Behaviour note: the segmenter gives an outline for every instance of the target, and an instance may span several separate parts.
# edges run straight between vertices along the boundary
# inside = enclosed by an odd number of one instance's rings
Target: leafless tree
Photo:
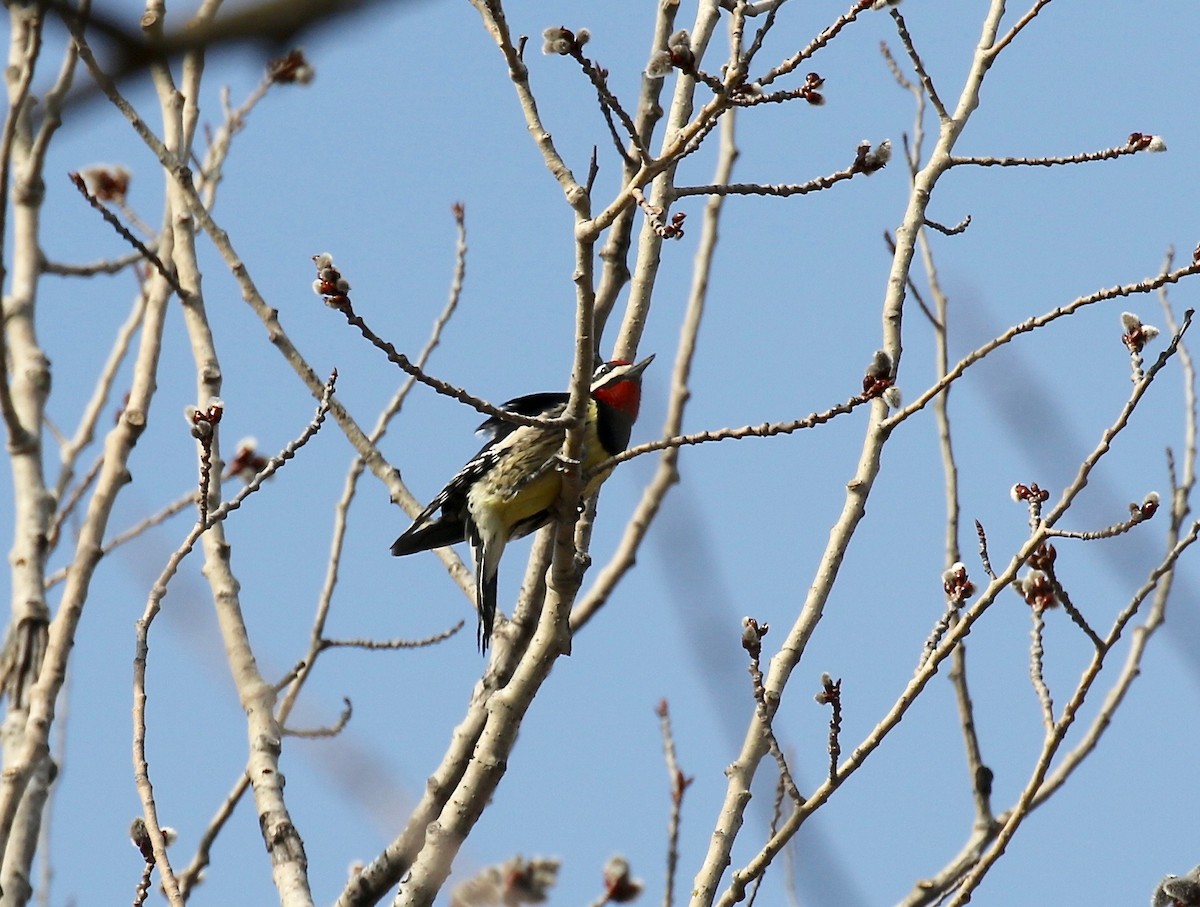
[[[947,339],[956,311],[937,266],[971,224],[940,225],[928,213],[948,174],[978,168],[1122,167],[1121,159],[1166,150],[1163,137],[1137,131],[1107,147],[1055,157],[978,156],[959,151],[997,64],[1037,28],[1050,0],[1013,14],[1001,0],[978,4],[978,43],[962,78],[933,77],[898,2],[855,0],[782,60],[767,51],[793,6],[780,0],[659,0],[636,99],[621,99],[585,28],[546,24],[541,46],[511,27],[501,0],[469,0],[505,69],[530,138],[570,215],[574,254],[574,339],[558,519],[536,538],[520,592],[427,786],[389,843],[352,871],[336,904],[428,905],[446,888],[455,860],[504,780],[518,732],[560,657],[622,588],[680,475],[681,450],[704,454],[725,441],[784,444],[849,420],[861,439],[837,517],[809,576],[781,564],[779,583],[799,592],[785,626],[749,611],[740,637],[747,671],[744,742],[725,775],[723,803],[714,818],[681,817],[688,787],[686,733],[677,742],[665,699],[659,709],[668,769],[670,814],[664,903],[671,904],[682,873],[696,907],[750,900],[807,821],[856,780],[943,670],[954,690],[974,809],[959,850],[902,896],[903,905],[966,903],[1034,811],[1064,787],[1097,746],[1143,666],[1150,640],[1164,621],[1177,565],[1200,533],[1189,513],[1196,463],[1194,371],[1185,341],[1193,314],[1172,309],[1166,290],[1200,273],[1200,253],[1168,258],[1158,273],[1055,301],[958,356]],[[235,809],[253,809],[281,904],[314,904],[304,826],[282,775],[296,736],[336,736],[351,718],[351,704],[329,728],[299,729],[291,718],[317,663],[332,649],[400,649],[437,645],[458,627],[419,640],[337,639],[328,627],[357,488],[373,482],[411,516],[423,506],[378,445],[416,384],[488,415],[516,419],[479,392],[442,379],[429,360],[460,301],[467,262],[465,210],[454,208],[457,242],[449,299],[419,354],[386,338],[342,257],[317,256],[316,291],[334,310],[321,315],[362,335],[362,357],[407,378],[377,416],[343,403],[336,384],[290,336],[275,300],[259,289],[236,222],[222,220],[217,195],[237,134],[271,93],[310,80],[313,68],[299,50],[279,54],[240,106],[224,94],[216,128],[202,130],[205,59],[217,45],[291,41],[357,4],[272,1],[227,12],[214,0],[186,9],[187,25],[169,26],[164,2],[149,0],[137,19],[76,4],[11,0],[7,113],[0,145],[4,293],[0,398],[12,486],[11,608],[0,677],[6,704],[0,784],[1,905],[25,904],[35,896],[35,857],[45,853],[72,652],[106,554],[184,511],[195,519],[143,588],[144,610],[131,639],[134,779],[142,808],[129,833],[145,861],[133,903],[162,895],[181,906],[197,889]],[[865,183],[886,167],[906,173],[909,189],[886,237],[891,269],[874,309],[880,334],[858,384],[798,415],[791,399],[775,421],[686,432],[697,353],[725,210],[757,195],[801,210],[811,196]],[[1161,313],[1110,319],[1130,358],[1130,389],[1060,489],[1017,481],[1011,495],[1028,516],[1024,537],[998,546],[979,522],[964,528],[950,391],[999,350],[1125,296],[1144,310],[1159,293]],[[947,520],[942,544],[944,609],[913,649],[916,668],[864,734],[849,732],[843,719],[850,684],[805,662],[866,516],[886,450],[911,422],[933,426],[941,452]],[[200,559],[228,666],[246,719],[246,742],[226,741],[246,764],[190,855],[174,850],[155,798],[179,777],[160,775],[147,747],[172,729],[148,718],[147,698],[155,689],[151,635],[172,582],[187,559]],[[268,676],[245,615],[225,525],[318,434],[339,433],[355,452],[333,512],[333,543],[307,642],[282,678]],[[867,17],[889,17],[895,34],[879,60],[914,106],[913,130],[900,142],[881,137],[847,148],[839,170],[786,183],[734,181],[741,124],[780,106],[821,107],[830,91],[814,67]],[[655,463],[611,556],[593,566],[587,557],[595,513],[577,457],[590,378],[597,358],[635,358],[652,312],[673,322],[665,422],[615,460]],[[82,108],[122,118],[163,170],[163,218],[148,228],[128,203],[129,171],[112,164],[71,174],[82,204],[121,238],[123,254],[84,265],[51,260],[45,237],[59,227],[43,215],[48,154],[65,118]],[[207,297],[201,276],[214,250],[268,341],[312,397],[315,414],[289,427],[276,452],[222,441],[225,310]],[[985,752],[968,683],[967,634],[988,632],[988,613],[1017,594],[1032,621],[1028,668],[1045,735],[1031,760]],[[83,283],[114,272],[134,275],[137,292],[94,383],[52,387],[79,415],[72,431],[48,420],[55,352],[42,346],[44,283],[62,277]],[[1121,489],[1133,503],[1103,526],[1073,530],[1066,518],[1139,409],[1172,377],[1187,389],[1168,490]],[[114,515],[141,463],[169,454],[139,444],[152,418],[186,428],[153,404],[161,382],[184,369],[195,385],[186,429],[195,440],[196,488],[127,528]],[[577,80],[578,98],[600,113],[590,166],[573,169],[541,111],[527,58],[540,51]],[[1118,592],[1120,607],[1078,598],[1078,566],[1059,563],[1059,551],[1154,534],[1155,560]],[[552,890],[559,863],[516,856],[456,885],[451,904],[537,903]],[[821,779],[803,780],[777,717],[788,688],[829,711]],[[691,284],[682,310],[665,310],[658,282],[662,263],[685,234],[693,240]],[[1063,686],[1045,642],[1050,621],[1069,625],[1088,650],[1077,678]],[[632,901],[643,889],[623,857],[605,867],[598,904]],[[193,362],[164,357],[164,325],[179,310]],[[777,791],[768,826],[747,812],[756,777]],[[452,549],[438,551],[449,579],[471,597],[470,570]],[[991,784],[999,758],[1008,777],[1026,777],[1015,798],[1000,803]],[[904,341],[917,335],[933,345],[933,364],[910,367]],[[697,866],[680,861],[680,835],[709,841]],[[1160,885],[1155,903],[1192,903],[1178,879]],[[148,83],[158,103],[154,114],[129,100]],[[272,564],[266,547],[247,556]],[[630,854],[643,868],[655,855]]]

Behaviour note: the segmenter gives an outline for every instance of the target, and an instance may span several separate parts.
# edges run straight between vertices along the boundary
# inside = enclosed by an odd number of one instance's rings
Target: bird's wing
[[[467,494],[472,485],[493,466],[500,455],[498,444],[520,426],[494,416],[482,422],[477,431],[487,436],[488,442],[446,485],[414,520],[412,524],[392,545],[391,554],[399,556],[463,542],[466,536]],[[504,403],[502,408],[522,416],[557,415],[568,402],[568,394],[547,392],[520,396]],[[435,520],[431,519],[441,510],[441,515]]]
[[[547,416],[552,417],[558,415],[568,402],[568,394],[560,392],[545,392],[526,395],[512,399],[502,404],[501,408],[519,415],[530,417]],[[496,416],[491,416],[477,427],[477,433],[485,434],[495,443],[520,426]]]
[[[454,544],[464,541],[466,534],[466,495],[472,484],[493,465],[496,454],[492,449],[494,442],[488,444],[460,470],[417,516],[411,525],[391,546],[391,554],[399,556]],[[441,516],[433,523],[428,522],[441,509]]]

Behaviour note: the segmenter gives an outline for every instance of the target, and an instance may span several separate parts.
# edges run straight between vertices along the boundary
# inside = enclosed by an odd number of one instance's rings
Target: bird
[[[476,431],[489,438],[480,451],[459,470],[391,546],[391,555],[401,556],[465,542],[469,545],[476,573],[477,641],[480,652],[485,654],[491,639],[497,606],[498,565],[508,542],[532,533],[551,522],[561,489],[561,474],[555,464],[564,442],[566,429],[519,425],[494,415],[483,422]],[[603,361],[594,372],[584,423],[585,431],[580,459],[583,475],[627,448],[640,407],[642,373],[653,359],[652,355],[635,364],[626,360]],[[554,418],[564,413],[570,395],[558,391],[521,396],[503,403],[502,410],[523,416]],[[582,499],[592,497],[614,468],[610,466],[588,477]]]

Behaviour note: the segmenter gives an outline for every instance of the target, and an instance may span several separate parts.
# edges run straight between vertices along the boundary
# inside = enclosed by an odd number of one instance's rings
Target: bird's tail
[[[497,610],[497,584],[499,563],[507,541],[504,537],[494,537],[487,541],[473,522],[468,522],[469,542],[476,575],[476,599],[479,616],[479,622],[477,632],[477,642],[481,653],[485,653],[491,641]]]
[[[464,541],[465,529],[462,521],[443,518],[431,523],[423,525],[417,521],[395,541],[391,547],[391,555],[402,556],[417,552],[453,545]]]
[[[481,654],[485,654],[489,646],[493,631],[497,606],[497,583],[498,571],[492,571],[489,576],[487,571],[477,565],[476,588],[479,613],[479,621],[477,631],[477,642]]]

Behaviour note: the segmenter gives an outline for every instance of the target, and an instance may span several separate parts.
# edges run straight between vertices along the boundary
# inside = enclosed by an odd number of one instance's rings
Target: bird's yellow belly
[[[560,452],[564,435],[560,432],[553,432],[536,444],[515,445],[513,454],[504,459],[502,466],[489,472],[469,494],[469,508],[475,515],[487,511],[491,519],[503,526],[515,527],[553,507],[561,492],[562,477],[556,455]],[[584,442],[581,469],[585,473],[609,457],[593,433],[589,432]],[[590,478],[584,491],[584,498],[594,494],[610,470]]]

